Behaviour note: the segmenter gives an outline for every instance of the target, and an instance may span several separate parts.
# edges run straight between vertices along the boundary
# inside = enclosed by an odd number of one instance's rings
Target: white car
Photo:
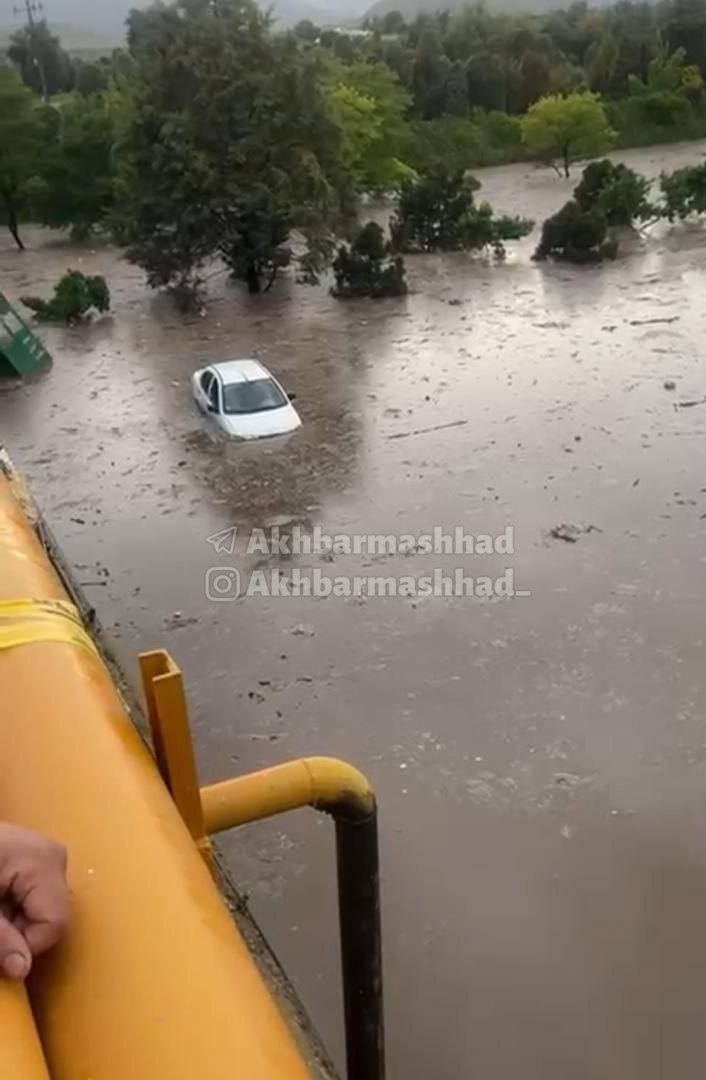
[[[192,377],[192,389],[198,405],[206,413],[210,414],[221,429],[229,435],[245,439],[273,436],[294,431],[301,426],[301,420],[282,387],[266,368],[255,359],[240,359],[215,363],[196,371]]]

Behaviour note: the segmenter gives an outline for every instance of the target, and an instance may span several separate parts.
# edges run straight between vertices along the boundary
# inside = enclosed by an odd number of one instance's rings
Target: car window
[[[219,411],[219,383],[217,378],[213,378],[208,395],[210,404],[215,411]]]
[[[209,371],[204,371],[200,378],[201,388],[207,396],[213,379],[213,374]]]
[[[287,404],[287,398],[278,386],[269,377],[246,382],[228,384],[224,388],[224,413],[231,414],[260,412],[282,407]]]

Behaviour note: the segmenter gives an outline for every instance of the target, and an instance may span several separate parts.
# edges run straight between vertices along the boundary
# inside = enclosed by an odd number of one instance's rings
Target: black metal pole
[[[346,1046],[347,1080],[385,1080],[385,1067],[379,865],[377,814],[375,809],[361,817],[352,806],[345,809],[329,807],[335,819],[337,850],[338,887]]]

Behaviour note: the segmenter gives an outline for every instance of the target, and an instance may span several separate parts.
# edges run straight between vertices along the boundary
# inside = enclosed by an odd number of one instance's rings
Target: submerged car
[[[234,437],[249,439],[273,436],[292,432],[301,426],[301,420],[290,399],[273,375],[259,362],[253,359],[240,359],[215,363],[196,371],[192,377],[192,389],[198,405],[204,412],[209,414],[223,431]]]

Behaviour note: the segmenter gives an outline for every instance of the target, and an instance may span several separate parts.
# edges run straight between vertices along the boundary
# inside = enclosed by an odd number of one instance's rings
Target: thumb
[[[15,980],[24,980],[29,973],[32,962],[31,952],[24,937],[4,916],[0,916],[0,974]]]

